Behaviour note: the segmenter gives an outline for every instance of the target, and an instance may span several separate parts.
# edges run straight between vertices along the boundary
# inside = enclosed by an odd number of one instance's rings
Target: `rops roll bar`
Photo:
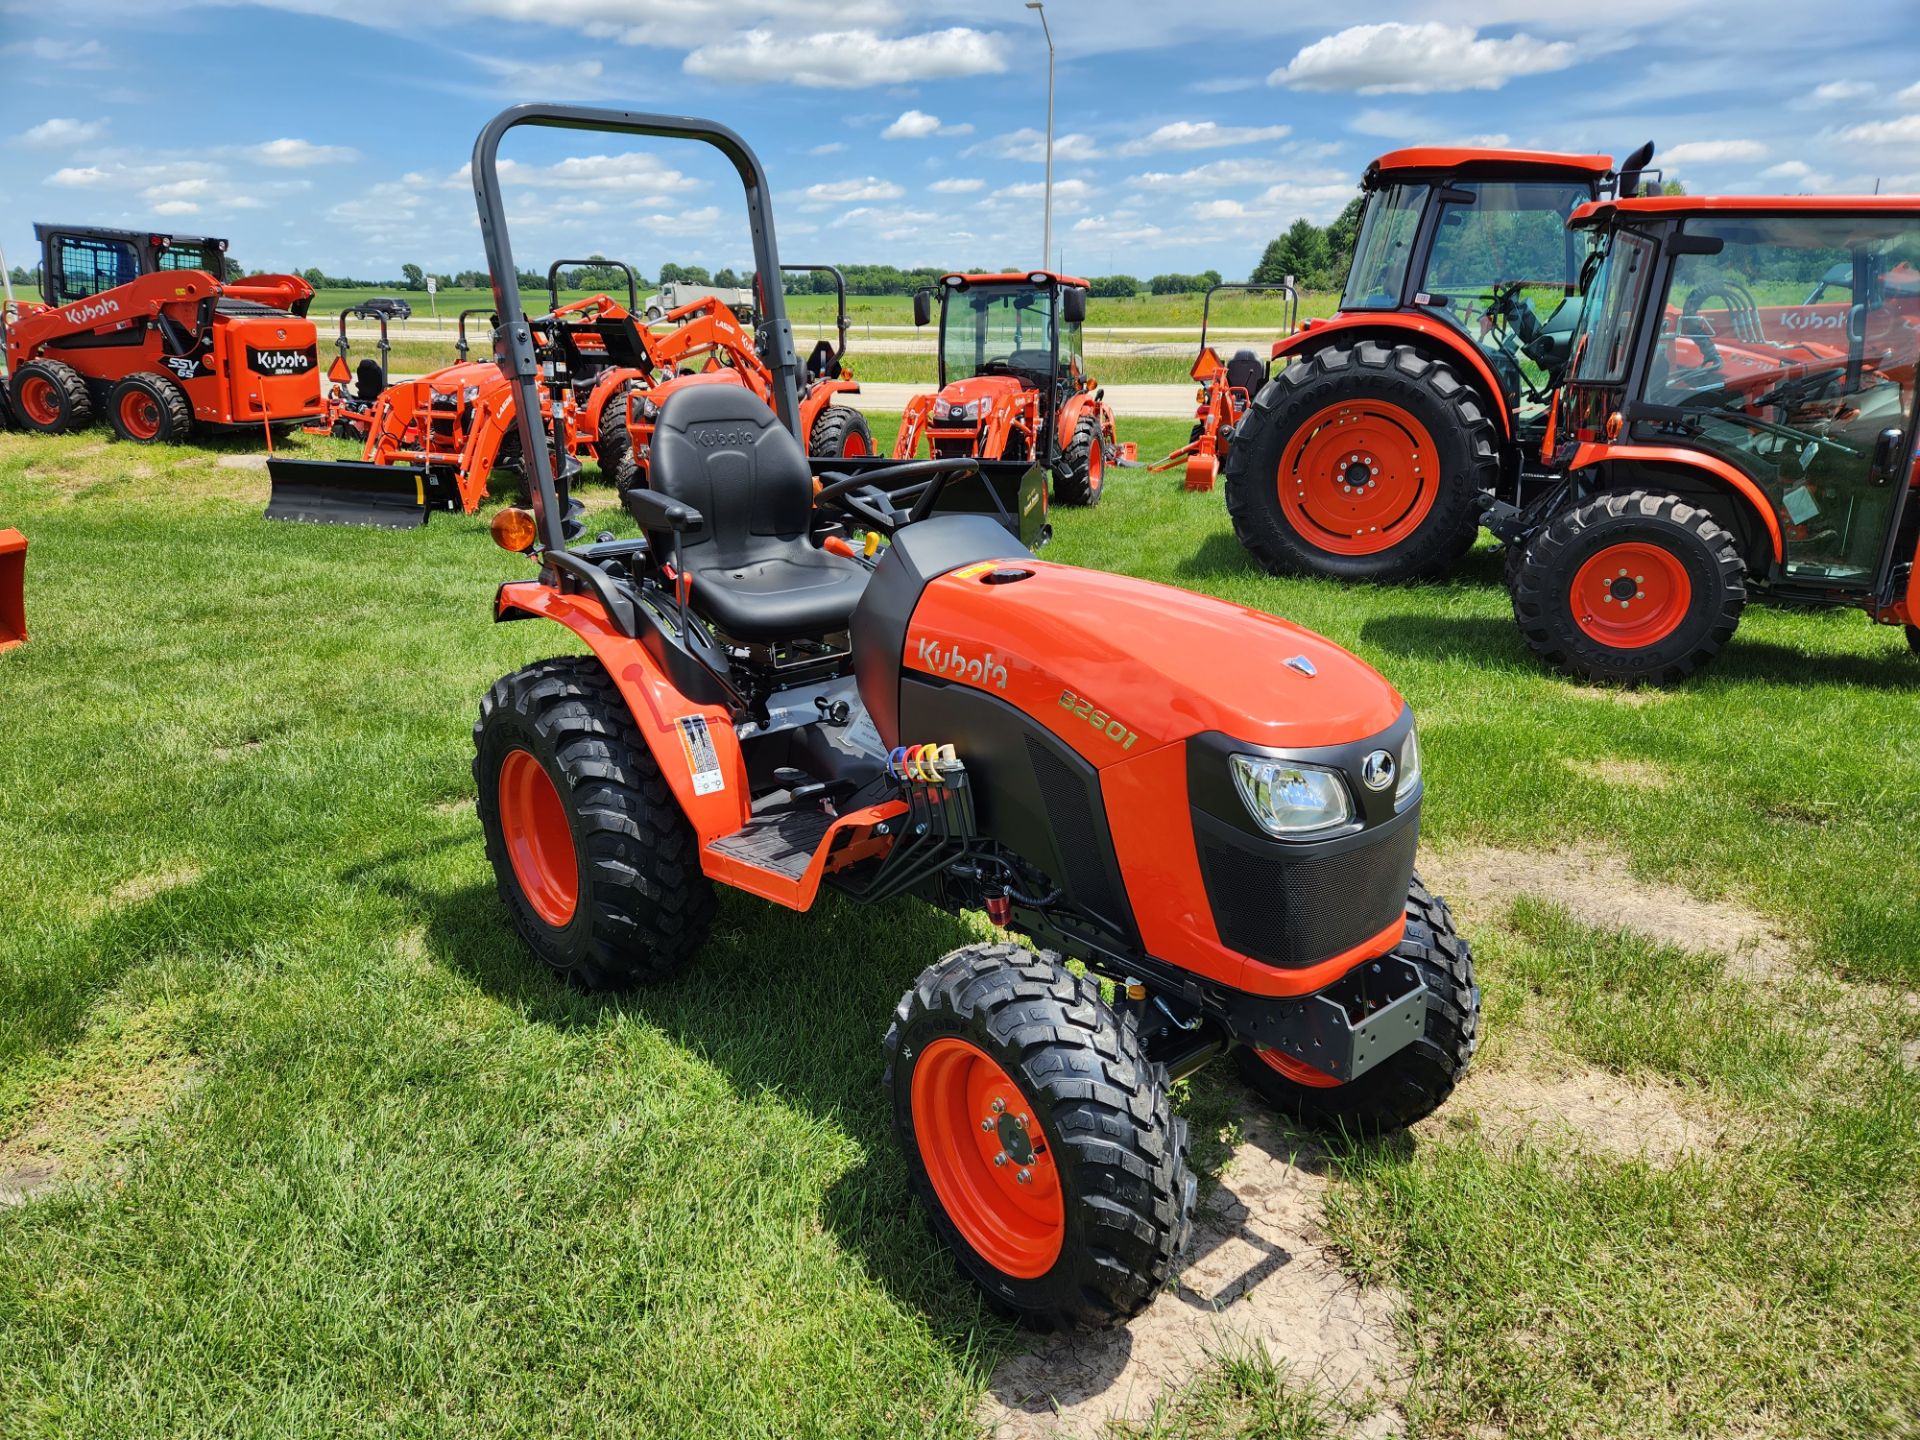
[[[629,314],[639,314],[638,289],[635,271],[623,261],[600,258],[555,260],[549,269],[547,281],[550,299],[550,311],[559,310],[558,280],[562,268],[568,266],[589,266],[599,268],[615,267],[624,273],[629,294]]]
[[[509,130],[524,126],[698,141],[714,146],[731,162],[743,185],[757,273],[772,276],[780,272],[769,181],[757,155],[735,131],[716,122],[691,117],[543,103],[512,106],[491,120],[477,138],[472,157],[472,175],[482,238],[492,282],[496,313],[504,318],[496,342],[502,371],[513,390],[517,428],[540,540],[551,564],[598,592],[608,589],[604,573],[567,552],[550,438],[540,422],[540,374],[532,327],[525,318],[498,171],[498,148]],[[781,285],[767,285],[762,328],[764,359],[773,373],[773,400],[778,419],[798,435],[798,368]]]
[[[838,267],[828,264],[789,263],[781,266],[782,273],[823,273],[833,276],[836,295],[836,325],[838,340],[835,356],[836,362],[844,360],[850,326],[847,304],[847,285],[844,275]]]
[[[384,312],[374,312],[379,328],[379,339],[377,344],[383,390],[388,382],[390,345],[388,335],[388,318]],[[354,307],[347,307],[340,311],[336,346],[340,359],[344,363],[348,357],[350,346],[347,334],[347,321]]]
[[[1297,326],[1299,296],[1296,287],[1291,282],[1226,282],[1208,288],[1203,298],[1203,316],[1199,342],[1199,349],[1205,351],[1211,300],[1216,292],[1223,290],[1250,292],[1279,291],[1284,293],[1283,322],[1282,336],[1293,334]]]
[[[494,314],[488,306],[462,310],[458,315],[456,349],[460,361],[464,363],[468,360],[470,347],[466,332],[466,323],[469,317],[477,315],[490,315]],[[490,324],[489,331],[493,328]]]

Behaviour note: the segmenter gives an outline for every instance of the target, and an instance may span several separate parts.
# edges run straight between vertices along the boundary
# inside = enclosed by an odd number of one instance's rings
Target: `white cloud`
[[[194,177],[150,186],[141,192],[143,197],[150,201],[165,201],[186,199],[190,197],[207,195],[212,190],[212,181],[205,177]]]
[[[1543,42],[1520,32],[1507,39],[1480,39],[1475,27],[1434,22],[1411,24],[1394,22],[1350,27],[1306,46],[1285,66],[1270,73],[1269,84],[1316,91],[1356,91],[1361,94],[1446,92],[1499,89],[1514,77],[1558,71],[1578,62],[1578,51],[1570,41]]]
[[[1812,91],[1811,99],[1818,104],[1829,104],[1867,98],[1876,92],[1875,84],[1864,81],[1843,80],[1821,84]]]
[[[44,148],[69,147],[100,139],[108,128],[106,120],[83,120],[57,117],[48,119],[28,129],[18,138],[27,145]]]
[[[1046,137],[1042,131],[1028,127],[994,137],[968,152],[981,151],[1002,158],[1041,163],[1046,159]],[[1055,136],[1053,149],[1056,161],[1081,161],[1097,158],[1102,154],[1089,135],[1080,133]]]
[[[823,143],[812,147],[805,153],[811,156],[825,156],[844,152],[849,148],[845,142],[835,141]]]
[[[1869,122],[1840,130],[1838,138],[1841,142],[1874,145],[1898,145],[1920,143],[1920,112],[1882,121]]]
[[[498,162],[498,171],[503,183],[541,187],[626,192],[648,198],[684,193],[700,188],[702,182],[672,168],[651,152],[632,151],[609,155],[569,156],[545,167],[504,159]],[[451,188],[467,188],[470,184],[470,165],[452,177]]]
[[[977,192],[985,188],[986,182],[982,178],[954,177],[940,180],[933,183],[928,187],[933,193],[948,194],[965,194]]]
[[[1102,241],[1112,244],[1147,243],[1166,239],[1166,233],[1158,226],[1131,215],[1116,214],[1085,217],[1075,222],[1071,228],[1074,235],[1089,241]]]
[[[870,29],[783,34],[762,27],[693,48],[682,63],[685,73],[715,80],[745,83],[775,80],[810,88],[851,88],[896,83],[905,76],[920,81],[1004,72],[1007,67],[1001,35],[958,27],[889,39]]]
[[[1434,123],[1431,119],[1416,112],[1402,108],[1370,107],[1358,112],[1349,122],[1348,128],[1358,134],[1390,139],[1404,139],[1434,134]]]
[[[1214,161],[1180,172],[1149,171],[1127,177],[1126,184],[1149,190],[1214,190],[1234,185],[1269,184],[1279,180],[1287,167],[1272,161],[1241,159],[1224,159]]]
[[[1920,82],[1915,82],[1898,92],[1894,97],[1895,103],[1908,108],[1920,107]]]
[[[817,204],[834,204],[896,199],[906,193],[898,184],[872,176],[867,176],[814,184],[806,188],[803,194],[805,200]]]
[[[0,56],[15,55],[42,62],[81,69],[106,69],[106,52],[99,42],[91,39],[79,42],[57,40],[45,37],[37,37],[31,40],[15,42],[0,47]]]
[[[1085,181],[1077,179],[1055,180],[1053,187],[1053,196],[1056,209],[1073,210],[1081,208],[1092,193],[1092,186]],[[999,190],[994,198],[998,200],[1039,200],[1044,198],[1046,187],[1043,180],[1012,185]]]
[[[1162,125],[1151,132],[1120,147],[1119,154],[1138,155],[1164,151],[1199,150],[1280,141],[1292,132],[1289,125],[1259,127],[1223,126],[1211,121],[1179,121]]]
[[[881,132],[881,138],[889,140],[926,138],[939,131],[941,123],[937,116],[915,109],[908,109]]]
[[[1683,142],[1656,153],[1656,159],[1664,168],[1676,168],[1691,164],[1718,164],[1755,161],[1766,157],[1768,148],[1760,142],[1742,139]]]
[[[66,188],[85,188],[105,185],[114,178],[107,171],[95,166],[81,167],[65,167],[48,176],[45,183]]]
[[[304,139],[282,138],[249,147],[247,153],[260,163],[281,168],[304,168],[318,165],[350,162],[359,158],[359,152],[348,147],[315,144]]]
[[[1768,167],[1759,173],[1763,178],[1800,179],[1812,174],[1812,167],[1800,160],[1787,160]]]
[[[151,210],[153,214],[161,216],[195,214],[199,212],[200,207],[191,201],[181,200],[172,200],[152,205]]]

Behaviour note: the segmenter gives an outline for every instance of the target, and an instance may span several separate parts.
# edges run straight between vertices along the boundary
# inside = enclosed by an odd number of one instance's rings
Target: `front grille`
[[[1410,815],[1377,837],[1339,852],[1295,857],[1277,853],[1280,847],[1226,830],[1200,812],[1194,811],[1205,885],[1221,941],[1229,948],[1270,965],[1289,968],[1310,966],[1357,945],[1389,926],[1403,912],[1418,840],[1418,824]]]

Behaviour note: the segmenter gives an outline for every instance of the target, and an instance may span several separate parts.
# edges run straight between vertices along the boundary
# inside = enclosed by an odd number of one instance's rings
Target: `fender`
[[[1306,349],[1318,348],[1319,342],[1333,334],[1347,334],[1360,339],[1372,334],[1393,342],[1403,342],[1413,335],[1421,336],[1465,362],[1475,373],[1492,404],[1503,439],[1513,439],[1512,418],[1501,387],[1485,357],[1454,326],[1434,318],[1392,312],[1372,314],[1337,315],[1328,320],[1307,322],[1300,331],[1273,344],[1271,358],[1295,355]]]
[[[803,445],[811,434],[815,422],[820,414],[833,400],[835,396],[843,394],[858,394],[860,388],[856,380],[842,379],[823,379],[814,383],[801,398],[799,418]]]
[[[1701,471],[1745,498],[1765,523],[1775,564],[1782,563],[1784,556],[1783,537],[1777,516],[1768,498],[1755,482],[1732,464],[1716,456],[1682,447],[1581,442],[1567,468],[1570,474],[1593,465],[1616,460],[1635,460],[1681,467]]]
[[[1072,395],[1061,408],[1056,420],[1057,444],[1063,452],[1071,442],[1074,431],[1090,409],[1097,413],[1103,434],[1109,440],[1116,438],[1111,412],[1104,403],[1095,399],[1093,390],[1083,390]]]
[[[597,379],[579,413],[581,438],[597,445],[600,422],[606,402],[615,390],[636,379],[643,382],[649,378],[641,371],[628,368],[615,368],[607,371]]]
[[[500,587],[495,604],[496,622],[531,617],[548,618],[568,628],[586,644],[616,684],[677,803],[693,827],[703,851],[713,839],[739,831],[750,816],[746,765],[730,715],[720,706],[693,702],[676,690],[641,642],[619,633],[598,601],[587,595],[564,593],[537,581],[510,582]],[[693,770],[678,721],[695,717],[702,718],[719,763],[722,786],[705,794],[695,794]]]

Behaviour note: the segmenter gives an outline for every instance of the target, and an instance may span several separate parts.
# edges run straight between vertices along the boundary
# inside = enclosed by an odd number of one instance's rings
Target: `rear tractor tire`
[[[631,438],[627,426],[629,397],[639,386],[631,380],[615,387],[606,397],[602,405],[596,437],[596,457],[602,480],[617,484],[618,467],[630,450]]]
[[[1670,495],[1635,491],[1603,495],[1559,514],[1531,539],[1519,564],[1512,595],[1515,618],[1528,645],[1553,668],[1581,679],[1629,684],[1676,682],[1694,673],[1716,656],[1736,630],[1746,599],[1746,569],[1734,538],[1706,512]]]
[[[996,1307],[1039,1329],[1105,1328],[1123,1323],[1148,1305],[1167,1280],[1190,1232],[1195,1183],[1188,1167],[1186,1122],[1172,1112],[1164,1069],[1148,1060],[1135,1021],[1103,1003],[1096,980],[1071,973],[1056,956],[1006,942],[957,949],[924,972],[901,1002],[885,1041],[893,1125],[912,1183],[938,1234]]]
[[[1446,902],[1427,891],[1416,875],[1406,901],[1406,934],[1390,955],[1412,964],[1430,990],[1423,1037],[1345,1084],[1279,1051],[1241,1045],[1235,1052],[1243,1081],[1274,1109],[1313,1128],[1358,1137],[1375,1136],[1410,1125],[1436,1110],[1451,1094],[1470,1063],[1479,1041],[1480,998],[1468,944],[1457,932]]]
[[[713,888],[700,869],[697,840],[612,681],[596,660],[582,657],[539,661],[498,681],[483,700],[474,733],[477,810],[499,891],[522,938],[541,960],[568,982],[593,992],[667,980],[679,971],[706,937],[715,907]]]
[[[1390,348],[1364,340],[1352,344],[1330,343],[1288,365],[1258,392],[1232,440],[1224,462],[1225,498],[1236,536],[1257,564],[1270,573],[1386,583],[1437,577],[1450,569],[1471,546],[1478,532],[1479,495],[1494,488],[1500,477],[1499,438],[1485,398],[1448,364],[1406,344]]]
[[[1089,415],[1079,421],[1054,478],[1053,499],[1056,504],[1091,508],[1099,503],[1104,490],[1106,456],[1102,426],[1097,416]]]
[[[20,366],[11,377],[10,388],[15,410],[21,424],[30,430],[44,434],[59,434],[85,429],[94,419],[92,399],[83,377],[74,368],[59,361],[38,359]]]
[[[114,432],[123,440],[146,444],[177,444],[189,439],[192,426],[192,408],[184,392],[176,382],[160,374],[141,373],[131,375],[117,383],[109,395],[109,416]]]
[[[828,404],[815,419],[807,446],[811,456],[832,458],[872,456],[876,453],[872,431],[864,414],[850,406]]]

